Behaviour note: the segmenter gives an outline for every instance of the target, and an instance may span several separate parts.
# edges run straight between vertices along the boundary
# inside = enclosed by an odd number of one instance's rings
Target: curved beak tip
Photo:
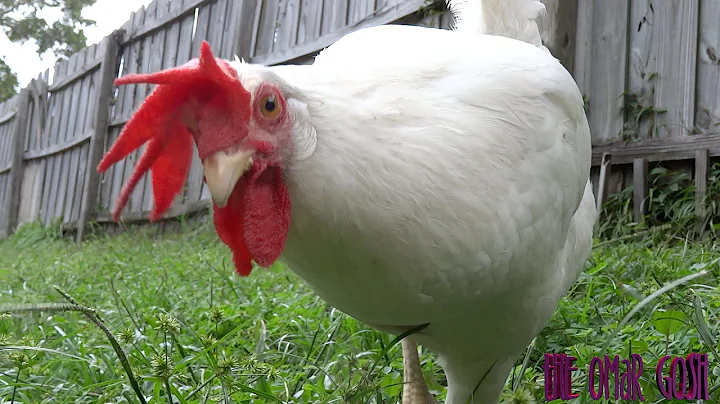
[[[213,201],[218,207],[222,208],[226,206],[230,196],[240,178],[252,167],[254,150],[240,150],[230,153],[223,151],[216,152],[203,160],[204,173],[206,182]]]

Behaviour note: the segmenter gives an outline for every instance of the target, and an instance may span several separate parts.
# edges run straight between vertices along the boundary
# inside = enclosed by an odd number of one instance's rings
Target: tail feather
[[[474,32],[485,35],[494,35],[503,36],[523,41],[543,48],[539,27],[536,21],[545,11],[545,7],[543,3],[537,0],[447,0],[449,6],[455,17],[455,29],[461,31]]]

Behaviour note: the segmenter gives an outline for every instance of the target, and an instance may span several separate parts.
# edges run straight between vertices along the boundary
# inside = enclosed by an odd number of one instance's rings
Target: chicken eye
[[[277,117],[280,112],[280,106],[275,96],[276,95],[269,95],[264,97],[261,101],[260,106],[262,115],[267,118],[271,119]]]

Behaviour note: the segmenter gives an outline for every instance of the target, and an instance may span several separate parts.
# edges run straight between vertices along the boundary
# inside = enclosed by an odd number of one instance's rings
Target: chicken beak
[[[238,180],[252,167],[254,150],[240,150],[230,153],[223,151],[216,152],[203,160],[204,172],[206,182],[213,200],[216,205],[221,208],[225,207],[230,196]]]

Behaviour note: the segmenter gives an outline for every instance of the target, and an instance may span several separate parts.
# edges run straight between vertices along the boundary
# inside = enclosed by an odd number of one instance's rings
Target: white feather
[[[538,26],[536,19],[543,15],[546,10],[544,4],[537,0],[446,0],[455,17],[455,26],[457,30],[467,32],[474,32],[479,34],[504,36],[543,47]]]
[[[413,339],[438,353],[449,380],[447,404],[464,403],[481,377],[492,368],[473,398],[480,403],[497,402],[512,364],[526,346],[546,324],[560,300],[577,279],[590,252],[596,212],[589,179],[591,148],[589,131],[581,94],[571,76],[539,43],[527,21],[539,13],[538,1],[450,2],[463,19],[457,31],[397,25],[368,28],[349,34],[321,53],[313,65],[268,67],[234,63],[245,85],[252,87],[266,79],[281,87],[295,116],[295,141],[285,174],[292,202],[292,223],[283,258],[329,304],[378,329],[396,333],[397,327],[431,323]]]

